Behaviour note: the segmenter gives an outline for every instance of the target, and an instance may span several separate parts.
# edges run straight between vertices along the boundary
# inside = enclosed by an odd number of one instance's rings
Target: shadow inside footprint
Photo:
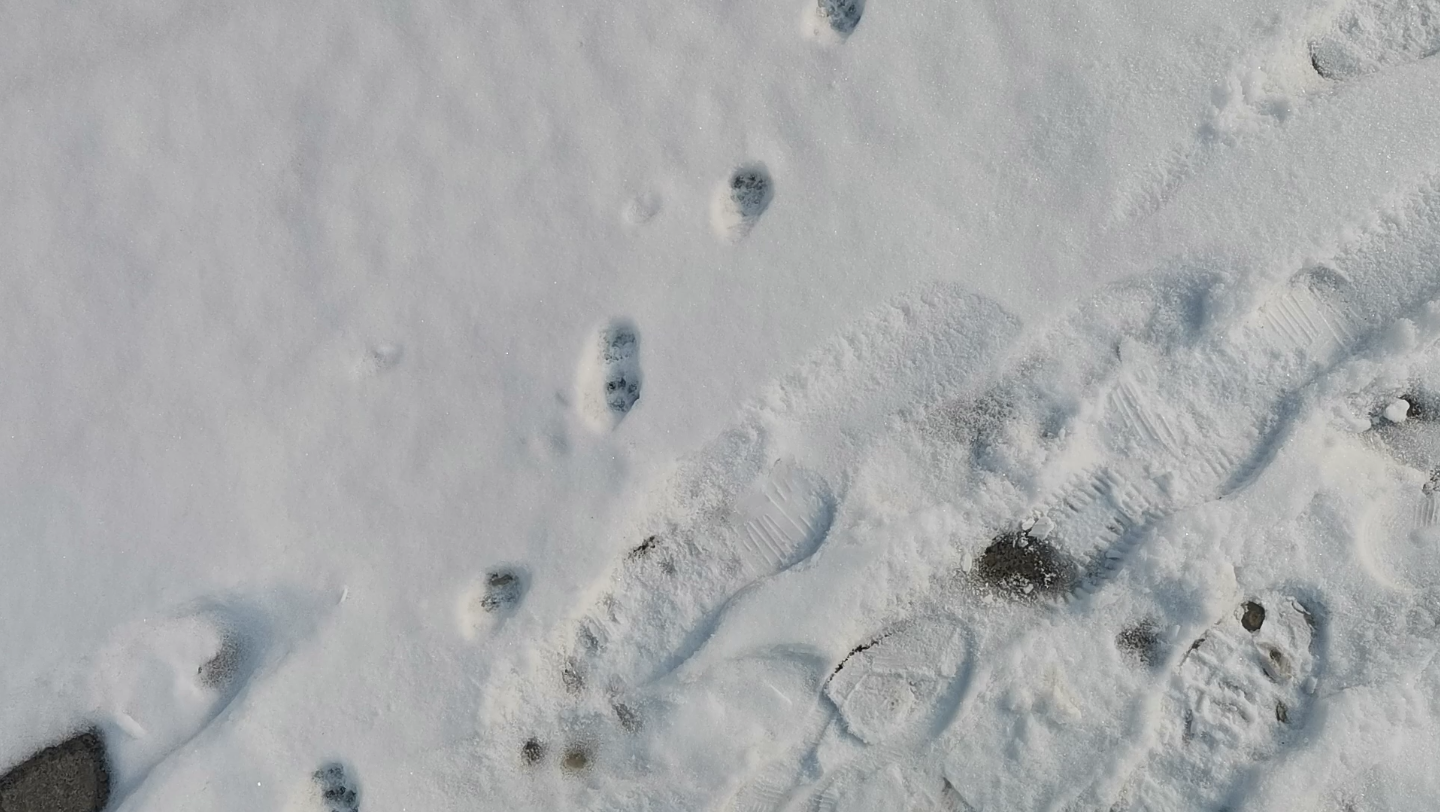
[[[213,657],[198,667],[197,674],[202,685],[216,691],[224,691],[234,685],[247,668],[251,653],[247,649],[246,640],[240,635],[228,629],[222,629],[220,647]]]
[[[733,170],[728,177],[715,200],[712,217],[714,229],[720,237],[733,241],[741,239],[747,235],[770,204],[774,195],[774,184],[768,169],[761,163],[756,162],[742,165]]]
[[[1164,661],[1164,645],[1158,627],[1151,621],[1146,619],[1122,630],[1116,637],[1116,645],[1124,653],[1145,666],[1152,668],[1156,667]]]
[[[324,812],[359,812],[359,787],[343,765],[337,762],[332,762],[324,765],[313,773],[312,778],[318,791]]]
[[[607,407],[618,417],[628,413],[639,399],[641,382],[636,356],[638,349],[638,333],[632,326],[622,322],[616,322],[602,332],[601,342],[602,346],[601,353],[605,374],[604,385],[604,395]]]
[[[634,322],[624,318],[615,318],[603,325],[593,336],[582,359],[576,382],[580,412],[596,431],[614,430],[638,402],[642,394],[643,378],[639,355],[640,333]]]
[[[818,0],[817,12],[821,19],[828,23],[832,30],[841,37],[847,37],[854,31],[861,19],[864,9],[864,0]]]
[[[88,730],[55,745],[45,748],[0,776],[0,809],[4,812],[101,812],[110,799],[110,774],[104,741],[97,730]]]
[[[998,593],[1015,600],[1035,600],[1041,597],[1055,597],[1069,590],[1076,583],[1078,568],[1065,555],[1049,542],[1031,537],[1021,529],[1002,533],[994,538],[976,563],[974,574],[981,584]]]
[[[480,605],[483,610],[490,613],[510,612],[518,606],[527,590],[525,574],[515,569],[502,568],[488,572],[485,581],[485,590],[480,599]]]

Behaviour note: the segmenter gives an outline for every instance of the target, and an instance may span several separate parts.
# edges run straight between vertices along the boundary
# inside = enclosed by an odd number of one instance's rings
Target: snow
[[[1425,809],[1435,805],[1440,706],[1440,105],[1440,6],[1433,0],[1014,4],[835,0],[581,6],[557,0],[74,4],[46,1],[0,5],[5,286],[0,401],[0,768],[86,729],[105,739],[114,810],[594,809],[617,810]]]

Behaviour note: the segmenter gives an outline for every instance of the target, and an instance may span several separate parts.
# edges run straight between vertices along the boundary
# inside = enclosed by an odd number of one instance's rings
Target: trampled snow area
[[[743,0],[590,4],[543,0],[315,2],[0,2],[0,331],[0,811],[690,810],[844,812],[891,810],[1440,810],[1440,92],[1440,0],[971,2],[967,0]],[[73,768],[67,806],[40,807],[65,765],[100,763],[108,778]]]

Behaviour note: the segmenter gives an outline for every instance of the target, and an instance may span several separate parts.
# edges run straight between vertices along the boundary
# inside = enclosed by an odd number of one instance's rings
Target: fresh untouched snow
[[[557,0],[318,2],[41,1],[0,4],[0,127],[4,353],[0,355],[0,811],[725,810],[729,812],[1307,810],[1332,812],[1440,809],[1440,181],[1440,0],[987,3],[873,0],[578,5]]]

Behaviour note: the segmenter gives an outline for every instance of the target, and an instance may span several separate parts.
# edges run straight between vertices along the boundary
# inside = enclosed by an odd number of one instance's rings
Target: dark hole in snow
[[[1123,630],[1116,636],[1116,644],[1119,649],[1148,667],[1156,667],[1163,659],[1163,646],[1159,630],[1152,621],[1144,620]]]
[[[1023,531],[1016,530],[999,534],[980,556],[975,568],[975,575],[982,583],[999,592],[1017,600],[1034,600],[1044,596],[1057,596],[1072,587],[1077,575],[1077,568],[1063,553],[1046,541],[1031,537]]]
[[[588,768],[592,760],[589,748],[582,744],[574,744],[567,748],[561,759],[561,766],[568,771],[575,772],[582,771]]]

